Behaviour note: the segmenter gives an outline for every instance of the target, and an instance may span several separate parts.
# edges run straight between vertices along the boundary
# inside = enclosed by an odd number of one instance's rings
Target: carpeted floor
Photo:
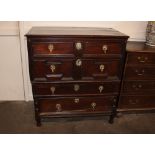
[[[54,133],[52,134],[59,133],[69,133],[67,134],[74,133],[72,134],[80,133],[84,134],[93,133],[99,134],[97,133],[134,133],[155,133],[155,113],[153,114],[125,114],[120,117],[115,119],[115,121],[112,125],[108,123],[108,117],[83,118],[65,119],[53,119],[52,122],[43,122],[41,127],[37,127],[35,123],[34,116],[33,107],[33,103],[31,102],[0,102],[0,133]]]

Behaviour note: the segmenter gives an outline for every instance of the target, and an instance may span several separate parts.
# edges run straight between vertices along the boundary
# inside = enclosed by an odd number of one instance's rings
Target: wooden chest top
[[[110,37],[121,38],[128,38],[128,36],[118,31],[111,28],[99,28],[77,27],[32,27],[32,29],[25,35],[29,37],[38,36],[53,36],[51,37],[58,36],[56,37],[60,36],[69,37],[73,36],[80,37],[84,36],[85,37],[108,37],[106,38]]]

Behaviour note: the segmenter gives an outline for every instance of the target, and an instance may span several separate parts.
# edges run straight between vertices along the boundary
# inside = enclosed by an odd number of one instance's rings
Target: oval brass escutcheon
[[[75,42],[75,46],[77,50],[81,50],[82,48],[82,43],[81,42],[77,42],[76,44]]]
[[[82,64],[82,63],[81,59],[77,59],[76,62],[76,66],[81,66]]]

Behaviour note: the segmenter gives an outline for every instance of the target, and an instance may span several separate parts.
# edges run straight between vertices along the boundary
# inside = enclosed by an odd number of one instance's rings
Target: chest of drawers
[[[56,117],[91,116],[106,115],[110,116],[110,120],[111,124],[116,113],[116,108],[120,91],[120,87],[124,63],[126,43],[128,38],[129,37],[113,29],[93,28],[74,28],[38,27],[34,27],[26,34],[27,38],[29,61],[29,68],[34,100],[35,114],[36,121],[38,126],[42,125],[40,121]]]
[[[144,42],[129,42],[127,46],[127,56],[124,74],[123,81],[119,104],[118,109],[118,111],[123,112],[136,112],[136,113],[140,112],[144,112],[155,111],[155,48],[147,46]]]

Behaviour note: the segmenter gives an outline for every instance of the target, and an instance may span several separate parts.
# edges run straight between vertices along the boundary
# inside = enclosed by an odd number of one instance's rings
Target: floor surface
[[[114,124],[109,124],[108,121],[108,117],[83,118],[71,119],[55,119],[54,118],[52,122],[43,122],[41,127],[37,127],[35,123],[33,107],[33,103],[31,102],[0,102],[0,133],[41,133],[66,134],[64,133],[73,134],[105,134],[114,133],[118,134],[129,133],[137,134],[142,133],[155,133],[155,113],[153,114],[125,114],[118,118],[116,118]]]

